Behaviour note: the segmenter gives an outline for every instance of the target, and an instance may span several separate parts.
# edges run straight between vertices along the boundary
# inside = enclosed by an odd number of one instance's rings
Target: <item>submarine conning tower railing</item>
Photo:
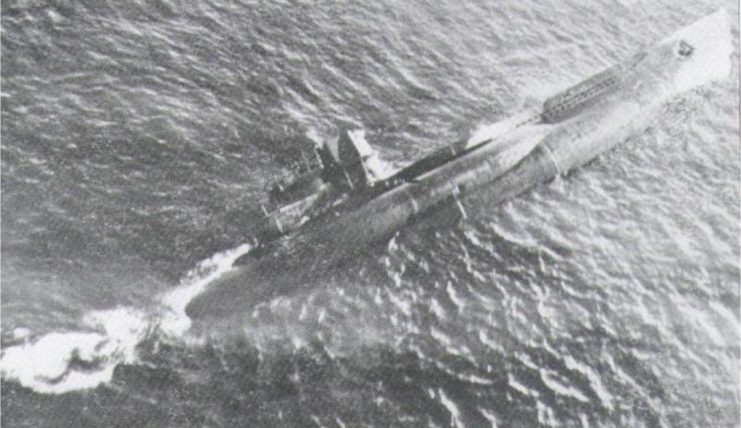
[[[640,51],[627,61],[613,66],[551,97],[544,102],[540,117],[543,123],[551,124],[560,122],[577,115],[589,107],[597,103],[603,96],[616,90],[623,79],[648,53]]]

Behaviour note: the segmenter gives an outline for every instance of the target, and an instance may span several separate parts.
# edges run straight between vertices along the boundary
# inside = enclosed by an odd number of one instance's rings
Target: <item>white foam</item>
[[[20,327],[18,327],[13,329],[12,333],[12,337],[15,339],[27,339],[30,335],[30,330],[26,328]]]
[[[586,364],[579,361],[572,356],[564,353],[563,359],[566,366],[569,370],[576,371],[587,378],[589,380],[590,386],[600,400],[603,406],[611,412],[614,408],[613,404],[614,398],[607,388],[603,385],[600,375],[594,371],[591,367]]]
[[[487,420],[490,424],[490,427],[495,428],[498,426],[498,420],[495,413],[491,411],[484,408],[478,408],[481,413]]]
[[[89,327],[103,330],[103,332],[52,332],[32,342],[4,349],[0,365],[0,369],[3,377],[17,380],[21,384],[38,392],[59,394],[70,391],[95,387],[111,379],[116,364],[133,362],[136,358],[136,345],[145,337],[148,324],[143,313],[127,308],[118,308],[111,310],[90,312],[82,322]]]
[[[181,281],[181,286],[163,295],[160,300],[165,310],[159,323],[160,331],[170,336],[182,336],[190,327],[192,322],[185,312],[185,308],[191,300],[205,290],[208,285],[230,269],[236,259],[249,252],[253,247],[248,244],[243,244],[235,249],[214,255],[209,259],[203,261]]]
[[[439,400],[444,407],[448,410],[451,415],[451,426],[458,427],[465,426],[461,419],[461,412],[457,405],[450,399],[447,396],[442,389],[438,389]]]
[[[213,281],[231,268],[236,259],[251,250],[252,246],[245,244],[235,249],[218,254],[198,264],[194,270],[188,273],[179,286],[159,298],[160,305],[151,314],[132,307],[120,307],[108,310],[92,311],[86,314],[82,321],[85,331],[52,332],[20,345],[4,348],[0,360],[0,372],[3,378],[15,380],[24,386],[41,393],[59,394],[71,391],[93,388],[110,381],[117,365],[123,363],[135,363],[137,359],[137,346],[155,330],[167,337],[178,338],[187,332],[192,323],[185,313],[186,305]],[[28,337],[30,332],[20,326],[14,330],[14,337]]]
[[[532,396],[537,398],[540,395],[537,390],[532,390],[518,381],[516,379],[512,374],[508,373],[507,375],[508,381],[508,385],[513,389],[525,396]]]
[[[455,306],[459,313],[463,311],[467,306],[465,301],[460,295],[456,289],[453,285],[449,280],[446,287],[446,291],[448,296]]]
[[[576,387],[568,385],[561,381],[553,371],[545,369],[540,369],[539,371],[543,382],[550,390],[560,395],[574,398],[587,404],[590,400],[579,390]]]

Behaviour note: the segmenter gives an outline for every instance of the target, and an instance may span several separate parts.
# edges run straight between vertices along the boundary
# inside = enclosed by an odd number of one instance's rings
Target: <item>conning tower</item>
[[[380,165],[375,152],[366,141],[363,130],[343,130],[337,139],[326,143],[316,148],[321,164],[321,176],[322,180],[338,189],[353,190],[361,190],[370,186],[381,177]]]

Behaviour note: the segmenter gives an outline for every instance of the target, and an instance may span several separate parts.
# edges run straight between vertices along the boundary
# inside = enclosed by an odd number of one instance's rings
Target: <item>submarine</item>
[[[360,130],[342,131],[337,139],[316,146],[314,161],[295,175],[274,185],[262,207],[263,215],[249,238],[254,240],[256,248],[236,260],[233,266],[187,305],[186,313],[192,320],[210,320],[247,310],[257,304],[256,299],[279,295],[300,287],[317,271],[351,259],[371,245],[384,242],[405,226],[444,206],[459,206],[460,199],[473,192],[485,190],[499,203],[588,162],[609,149],[646,129],[664,104],[680,94],[727,77],[731,71],[731,30],[727,13],[722,9],[683,28],[652,46],[639,50],[624,60],[547,98],[539,106],[519,112],[480,130],[468,138],[443,147],[396,171],[386,171]]]

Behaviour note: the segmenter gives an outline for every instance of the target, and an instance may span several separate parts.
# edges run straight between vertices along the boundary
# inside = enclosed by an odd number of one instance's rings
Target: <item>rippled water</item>
[[[172,2],[143,3],[94,1],[7,1],[2,4],[2,422],[8,426],[153,425],[485,426],[586,425],[623,426],[734,426],[739,414],[739,119],[738,44],[734,45],[734,77],[668,104],[651,128],[579,170],[499,206],[485,190],[464,201],[469,217],[459,225],[419,224],[298,290],[246,307],[243,325],[219,339],[189,334],[183,305],[245,251],[250,217],[267,183],[287,173],[314,139],[334,136],[341,125],[363,127],[383,158],[397,165],[527,106],[724,5],[736,17],[736,2],[619,1],[487,2]]]

